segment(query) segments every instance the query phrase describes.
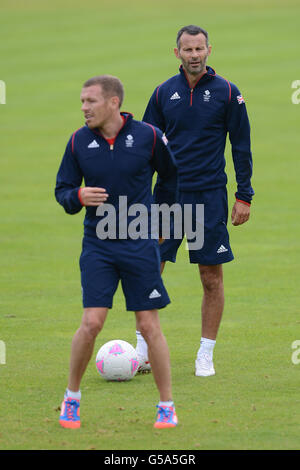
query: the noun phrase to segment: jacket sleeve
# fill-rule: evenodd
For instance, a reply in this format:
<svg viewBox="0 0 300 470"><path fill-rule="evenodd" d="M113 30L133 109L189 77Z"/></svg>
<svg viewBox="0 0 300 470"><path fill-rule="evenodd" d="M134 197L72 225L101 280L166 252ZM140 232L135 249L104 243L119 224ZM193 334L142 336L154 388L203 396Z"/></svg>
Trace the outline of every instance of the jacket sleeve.
<svg viewBox="0 0 300 470"><path fill-rule="evenodd" d="M165 203L172 205L177 199L177 166L172 152L168 143L167 139L158 128L152 126L154 134L154 140L152 162L151 162L153 169L158 174L156 183L153 192L155 203L160 204Z"/></svg>
<svg viewBox="0 0 300 470"><path fill-rule="evenodd" d="M246 108L245 102L238 88L233 84L231 84L231 99L228 106L226 117L226 125L232 148L232 154L236 177L237 187L236 198L244 201L250 203L254 194L254 191L251 185L252 169L252 157L250 141L250 126Z"/></svg>
<svg viewBox="0 0 300 470"><path fill-rule="evenodd" d="M82 182L83 176L75 155L72 150L72 138L70 138L57 174L55 192L55 196L58 203L62 205L67 213L72 214L78 213L83 207L80 201L78 194Z"/></svg>
<svg viewBox="0 0 300 470"><path fill-rule="evenodd" d="M149 101L147 106L142 120L147 123L151 124L157 127L163 132L165 132L165 120L159 105L159 88L161 87L157 87L153 93Z"/></svg>

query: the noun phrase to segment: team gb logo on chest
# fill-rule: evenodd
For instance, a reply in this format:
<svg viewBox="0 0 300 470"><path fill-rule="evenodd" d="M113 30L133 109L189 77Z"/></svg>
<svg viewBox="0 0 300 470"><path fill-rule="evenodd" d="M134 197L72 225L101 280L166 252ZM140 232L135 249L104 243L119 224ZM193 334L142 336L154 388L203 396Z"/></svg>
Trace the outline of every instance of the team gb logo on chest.
<svg viewBox="0 0 300 470"><path fill-rule="evenodd" d="M203 98L204 102L209 102L211 97L210 91L209 90L205 90L204 95L203 93Z"/></svg>
<svg viewBox="0 0 300 470"><path fill-rule="evenodd" d="M128 135L127 136L125 142L125 144L127 148L132 147L133 147L134 139L132 135L130 134Z"/></svg>

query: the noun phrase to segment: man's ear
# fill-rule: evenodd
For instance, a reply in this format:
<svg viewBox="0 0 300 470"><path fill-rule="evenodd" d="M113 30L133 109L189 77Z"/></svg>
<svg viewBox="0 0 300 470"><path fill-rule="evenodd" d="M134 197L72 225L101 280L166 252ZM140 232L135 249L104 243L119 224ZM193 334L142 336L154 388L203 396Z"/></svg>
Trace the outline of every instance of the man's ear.
<svg viewBox="0 0 300 470"><path fill-rule="evenodd" d="M174 48L174 53L177 59L180 59L180 55L179 50L178 48Z"/></svg>
<svg viewBox="0 0 300 470"><path fill-rule="evenodd" d="M113 107L113 108L117 108L121 107L118 105L120 105L120 101L118 96L114 96L112 97L111 98L111 103Z"/></svg>

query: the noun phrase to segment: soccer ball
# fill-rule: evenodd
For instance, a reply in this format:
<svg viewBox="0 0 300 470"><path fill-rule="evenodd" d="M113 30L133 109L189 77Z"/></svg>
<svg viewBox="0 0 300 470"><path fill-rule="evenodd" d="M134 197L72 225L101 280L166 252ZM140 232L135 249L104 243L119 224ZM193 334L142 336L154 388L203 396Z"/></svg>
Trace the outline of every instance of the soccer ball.
<svg viewBox="0 0 300 470"><path fill-rule="evenodd" d="M103 378L109 381L127 381L132 379L135 375L138 369L139 363L135 348L127 342L122 340L113 340L104 344L99 350L96 357L96 366L98 371Z"/></svg>

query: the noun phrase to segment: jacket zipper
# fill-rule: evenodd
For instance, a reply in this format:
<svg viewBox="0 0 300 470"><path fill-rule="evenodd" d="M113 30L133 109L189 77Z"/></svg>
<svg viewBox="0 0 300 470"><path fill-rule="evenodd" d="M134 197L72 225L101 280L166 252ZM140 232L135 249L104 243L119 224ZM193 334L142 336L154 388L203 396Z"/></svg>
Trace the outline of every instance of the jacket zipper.
<svg viewBox="0 0 300 470"><path fill-rule="evenodd" d="M194 88L191 88L190 91L190 106L192 106L193 102L193 96Z"/></svg>
<svg viewBox="0 0 300 470"><path fill-rule="evenodd" d="M188 77L184 69L184 74L186 78L188 84L190 88L190 106L194 105L193 104L193 93L196 86L204 74L202 75L201 76L198 80L194 86L195 87L191 87L191 85L189 81Z"/></svg>
<svg viewBox="0 0 300 470"><path fill-rule="evenodd" d="M114 139L114 143L109 144L110 146L110 151L112 151L112 153L114 149L114 145L118 136L119 136L119 134L124 127L127 121L127 119L124 119L123 125L122 126L119 130Z"/></svg>
<svg viewBox="0 0 300 470"><path fill-rule="evenodd" d="M111 152L113 152L114 148L114 146L116 139L121 131L124 127L127 121L127 119L124 119L123 125L122 126L119 130L117 134L114 139L114 143L109 143L109 139L106 139L99 131L99 134L108 144Z"/></svg>

